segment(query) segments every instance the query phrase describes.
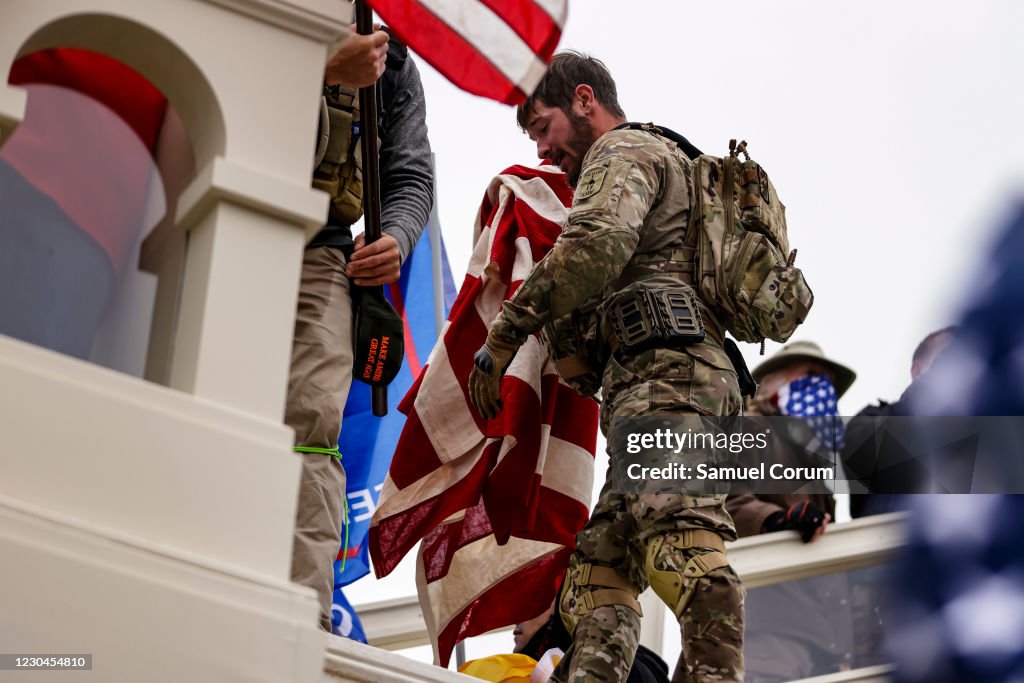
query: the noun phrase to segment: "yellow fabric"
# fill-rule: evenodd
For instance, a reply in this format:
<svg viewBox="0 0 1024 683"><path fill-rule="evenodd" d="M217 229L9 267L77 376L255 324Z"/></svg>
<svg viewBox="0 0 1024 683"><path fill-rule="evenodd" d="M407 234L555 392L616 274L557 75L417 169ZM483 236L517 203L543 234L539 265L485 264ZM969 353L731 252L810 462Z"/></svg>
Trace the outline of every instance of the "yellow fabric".
<svg viewBox="0 0 1024 683"><path fill-rule="evenodd" d="M494 683L529 683L531 674L537 663L533 658L520 654L500 654L479 659L468 661L459 668L459 672L465 674Z"/></svg>

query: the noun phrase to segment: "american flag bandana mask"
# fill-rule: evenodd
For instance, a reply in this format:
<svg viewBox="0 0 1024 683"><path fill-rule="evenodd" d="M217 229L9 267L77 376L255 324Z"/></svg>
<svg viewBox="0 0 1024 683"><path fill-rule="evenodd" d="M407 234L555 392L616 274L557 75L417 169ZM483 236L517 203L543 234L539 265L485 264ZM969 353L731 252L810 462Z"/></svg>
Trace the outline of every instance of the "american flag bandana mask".
<svg viewBox="0 0 1024 683"><path fill-rule="evenodd" d="M777 394L777 404L781 414L803 418L815 433L823 445L836 452L842 449L845 435L845 426L838 417L838 396L830 379L824 375L810 375L798 379L782 387Z"/></svg>

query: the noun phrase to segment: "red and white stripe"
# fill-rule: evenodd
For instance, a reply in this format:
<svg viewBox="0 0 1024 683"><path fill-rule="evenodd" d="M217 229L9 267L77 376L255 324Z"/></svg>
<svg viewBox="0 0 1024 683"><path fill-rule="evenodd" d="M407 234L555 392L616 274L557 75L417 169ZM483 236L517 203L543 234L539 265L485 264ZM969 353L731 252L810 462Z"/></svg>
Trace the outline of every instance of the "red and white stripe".
<svg viewBox="0 0 1024 683"><path fill-rule="evenodd" d="M588 519L598 418L597 403L581 397L560 382L540 342L532 336L517 354L502 380L503 409L494 420L482 419L471 405L465 391L474 353L482 344L503 300L512 294L558 236L572 198L561 173L515 166L498 176L489 186L477 222L477 240L469 271L440 340L432 352L425 369L400 408L409 414L371 525L369 548L377 576L385 576L422 539L418 562L419 595L438 664L446 665L455 643L468 637L532 618L549 607L579 531Z"/></svg>
<svg viewBox="0 0 1024 683"><path fill-rule="evenodd" d="M517 104L525 100L538 84L557 45L566 19L568 0L368 0L371 6L399 39L455 84L469 92L510 104Z"/></svg>

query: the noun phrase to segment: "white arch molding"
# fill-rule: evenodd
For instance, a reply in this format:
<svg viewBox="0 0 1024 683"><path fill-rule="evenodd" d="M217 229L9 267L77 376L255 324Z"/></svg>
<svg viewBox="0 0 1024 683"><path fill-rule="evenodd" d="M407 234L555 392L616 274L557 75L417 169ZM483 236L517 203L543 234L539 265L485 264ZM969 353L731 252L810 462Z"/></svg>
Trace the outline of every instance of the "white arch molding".
<svg viewBox="0 0 1024 683"><path fill-rule="evenodd" d="M183 194L177 227L190 233L175 336L167 381L171 386L278 420L282 409L290 331L299 261L292 262L284 253L295 254L322 223L326 198L309 188L308 180L325 43L344 31L343 5L327 5L336 16L325 15L325 7L302 8L302 3L163 0L159 2L97 1L84 8L82 2L11 0L0 9L0 73L8 73L14 58L36 50L61 46L79 47L105 53L138 70L164 92L182 119L192 141L198 177ZM24 97L16 87L0 85L0 115L9 130L19 117ZM277 278L251 278L251 273L272 271L286 263L294 271ZM267 239L253 239L253 232L270 229ZM266 373L237 372L252 367L265 367Z"/></svg>
<svg viewBox="0 0 1024 683"><path fill-rule="evenodd" d="M6 0L0 4L0 75L22 54L53 47L77 47L104 53L139 71L165 93L187 129L197 170L164 234L152 235L142 258L163 277L178 272L181 280L156 316L174 317L173 335L150 348L167 359L148 382L0 336L0 402L5 421L0 433L0 554L7 559L0 595L6 618L0 621L0 639L10 651L94 653L93 680L201 681L320 680L324 676L325 636L317 630L313 593L288 583L299 466L290 451L292 435L282 420L302 248L326 215L327 198L309 187L322 70L328 45L343 38L349 21L343 1L327 0ZM24 114L24 92L0 82L0 145Z"/></svg>

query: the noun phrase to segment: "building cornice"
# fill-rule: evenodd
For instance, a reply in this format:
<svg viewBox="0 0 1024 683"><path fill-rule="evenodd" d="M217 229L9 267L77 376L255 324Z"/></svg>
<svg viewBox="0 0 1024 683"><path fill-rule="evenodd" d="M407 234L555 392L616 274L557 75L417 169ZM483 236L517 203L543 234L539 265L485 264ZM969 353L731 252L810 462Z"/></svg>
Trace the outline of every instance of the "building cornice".
<svg viewBox="0 0 1024 683"><path fill-rule="evenodd" d="M340 0L294 0L290 2L282 0L204 0L207 2L323 43L328 44L337 42L347 34L350 18L347 11L348 3Z"/></svg>

